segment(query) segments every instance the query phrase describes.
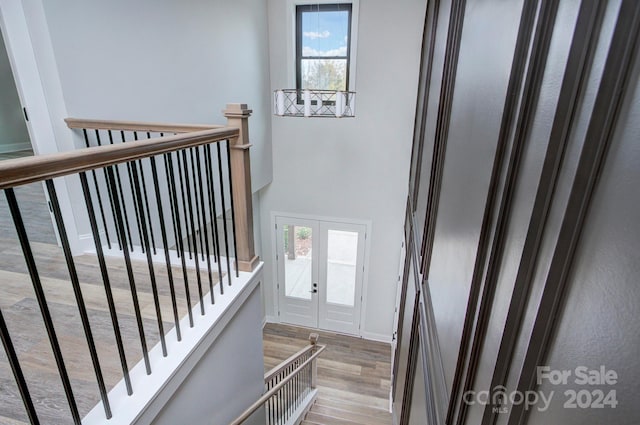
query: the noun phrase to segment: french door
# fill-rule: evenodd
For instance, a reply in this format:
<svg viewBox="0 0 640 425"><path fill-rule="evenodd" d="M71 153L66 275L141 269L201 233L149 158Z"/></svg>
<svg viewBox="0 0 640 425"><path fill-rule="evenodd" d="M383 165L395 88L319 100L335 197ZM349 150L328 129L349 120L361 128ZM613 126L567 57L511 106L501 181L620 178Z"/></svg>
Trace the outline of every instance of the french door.
<svg viewBox="0 0 640 425"><path fill-rule="evenodd" d="M359 334L365 251L365 225L303 219L278 216L276 220L276 233L277 267L280 320L283 322L351 334Z"/></svg>

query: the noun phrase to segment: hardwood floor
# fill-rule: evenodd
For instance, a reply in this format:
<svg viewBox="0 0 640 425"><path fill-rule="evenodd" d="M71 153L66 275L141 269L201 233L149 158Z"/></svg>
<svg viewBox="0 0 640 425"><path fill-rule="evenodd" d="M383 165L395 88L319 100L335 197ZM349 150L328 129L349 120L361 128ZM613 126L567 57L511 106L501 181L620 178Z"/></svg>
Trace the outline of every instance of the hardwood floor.
<svg viewBox="0 0 640 425"><path fill-rule="evenodd" d="M56 237L44 192L44 188L42 183L35 183L22 186L15 189L14 190L18 203L22 208L23 220L28 223L27 232L31 241L52 244L57 244ZM7 202L4 194L0 194L0 237L13 237L15 233L13 222L9 213ZM0 160L13 159L28 156L32 156L33 152L28 150L5 153L0 153Z"/></svg>
<svg viewBox="0 0 640 425"><path fill-rule="evenodd" d="M302 424L343 425L391 425L391 416L388 411L391 369L391 345L338 334L279 324L266 324L263 333L263 343L266 372L294 353L308 344L308 337L312 331L320 334L319 344L328 346L318 359L318 398Z"/></svg>

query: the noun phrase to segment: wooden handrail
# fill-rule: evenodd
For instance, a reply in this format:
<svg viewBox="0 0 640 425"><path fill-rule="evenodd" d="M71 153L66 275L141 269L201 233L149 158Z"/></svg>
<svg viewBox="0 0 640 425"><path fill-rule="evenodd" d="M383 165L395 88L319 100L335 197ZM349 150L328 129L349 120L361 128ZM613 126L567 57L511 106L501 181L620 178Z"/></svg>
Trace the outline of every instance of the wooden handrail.
<svg viewBox="0 0 640 425"><path fill-rule="evenodd" d="M65 121L68 127L72 129L80 129L128 131L154 132L157 133L182 133L206 130L225 127L221 125L197 124L156 123L146 122L141 122L114 120L80 119L78 118L66 118Z"/></svg>
<svg viewBox="0 0 640 425"><path fill-rule="evenodd" d="M297 352L266 373L264 377L265 383L270 380L276 375L288 367L298 359L313 349L315 345L309 345L302 349Z"/></svg>
<svg viewBox="0 0 640 425"><path fill-rule="evenodd" d="M230 423L230 425L240 425L247 419L261 406L271 397L275 394L286 384L305 368L309 364L315 360L327 346L323 346L313 345L317 349L312 356L295 369L294 371L263 395L240 415L237 419Z"/></svg>
<svg viewBox="0 0 640 425"><path fill-rule="evenodd" d="M0 161L0 189L5 189L17 186L41 181L117 164L219 141L239 138L239 128L225 127L198 131L171 136L140 140L135 143L126 143L91 147L68 152L56 153Z"/></svg>

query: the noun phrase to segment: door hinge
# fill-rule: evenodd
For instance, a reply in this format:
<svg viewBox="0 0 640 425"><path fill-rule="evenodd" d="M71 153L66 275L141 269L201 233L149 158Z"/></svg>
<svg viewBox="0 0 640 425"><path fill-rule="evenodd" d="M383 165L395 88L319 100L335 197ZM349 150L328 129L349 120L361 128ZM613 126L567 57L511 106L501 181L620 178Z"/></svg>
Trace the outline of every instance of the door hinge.
<svg viewBox="0 0 640 425"><path fill-rule="evenodd" d="M277 222L275 225L275 229L277 229Z"/></svg>
<svg viewBox="0 0 640 425"><path fill-rule="evenodd" d="M53 213L53 210L52 205L50 201L47 201L48 206L51 213Z"/></svg>
<svg viewBox="0 0 640 425"><path fill-rule="evenodd" d="M28 123L29 119L28 114L26 108L26 107L21 108L23 109L24 117L26 122L27 121Z"/></svg>
<svg viewBox="0 0 640 425"><path fill-rule="evenodd" d="M278 311L278 316L280 316L280 311Z"/></svg>

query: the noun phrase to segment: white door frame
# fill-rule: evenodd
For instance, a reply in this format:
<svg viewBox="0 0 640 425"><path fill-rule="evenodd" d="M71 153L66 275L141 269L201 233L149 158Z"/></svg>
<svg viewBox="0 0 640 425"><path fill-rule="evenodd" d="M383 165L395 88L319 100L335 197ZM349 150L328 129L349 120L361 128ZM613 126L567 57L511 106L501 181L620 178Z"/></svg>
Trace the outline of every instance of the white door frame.
<svg viewBox="0 0 640 425"><path fill-rule="evenodd" d="M49 153L58 151L56 144L51 142L54 137L54 132L40 73L36 60L35 54L24 10L21 1L9 0L0 0L0 22L3 36L21 104L26 107L30 119L26 123L35 154Z"/></svg>
<svg viewBox="0 0 640 425"><path fill-rule="evenodd" d="M281 322L278 312L280 311L280 297L277 285L278 279L277 246L276 217L288 217L293 219L332 222L359 225L365 225L364 256L364 269L361 294L362 300L360 307L360 326L357 335L361 337L366 333L366 316L368 293L368 284L369 278L372 222L369 220L323 216L275 211L271 211L271 233L272 259L274 266L272 269L272 291L273 307L275 314L273 318L277 323Z"/></svg>
<svg viewBox="0 0 640 425"><path fill-rule="evenodd" d="M49 102L56 103L59 113L66 114L60 86L53 93L47 93L37 60L32 37L48 37L48 30L43 22L38 22L38 26L43 33L35 35L30 33L26 12L22 0L0 0L0 25L21 105L26 108L29 119L26 124L34 154L44 154L62 151L56 133ZM55 183L60 206L71 248L74 254L79 254L89 247L88 242L81 242L72 207L72 198L66 182L59 178ZM41 59L47 62L51 68L48 79L60 84L54 58ZM31 11L39 20L44 21L44 12L40 9L41 5L34 3ZM71 135L64 145L64 150L73 149ZM62 117L56 127L63 126ZM45 197L49 198L45 189ZM54 223L54 231L58 234Z"/></svg>

